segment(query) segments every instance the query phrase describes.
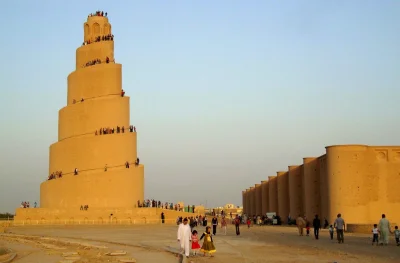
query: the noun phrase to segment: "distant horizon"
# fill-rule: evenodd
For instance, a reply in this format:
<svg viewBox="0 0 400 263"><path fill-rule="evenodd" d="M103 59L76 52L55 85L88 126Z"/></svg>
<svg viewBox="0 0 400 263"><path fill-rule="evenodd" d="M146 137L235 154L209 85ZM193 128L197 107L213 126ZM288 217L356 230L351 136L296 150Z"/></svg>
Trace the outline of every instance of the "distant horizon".
<svg viewBox="0 0 400 263"><path fill-rule="evenodd" d="M301 165L303 156L321 156L328 145L356 144L371 145L400 145L397 132L400 128L398 120L399 102L400 35L398 31L400 2L391 0L380 2L366 1L266 1L256 0L244 3L240 1L172 2L155 1L151 2L113 3L99 0L95 7L90 3L74 1L66 3L51 2L41 3L20 0L4 3L3 17L7 23L2 34L12 36L12 40L3 42L2 52L0 102L0 120L4 127L0 132L1 159L0 210L14 214L22 201L40 202L40 183L47 179L49 172L49 146L58 140L58 111L66 105L67 77L75 68L75 51L83 43L83 25L88 15L100 8L108 14L115 40L115 60L123 65L123 88L130 99L130 121L138 129L138 155L145 168L145 198L189 204L207 203L210 208L231 203L242 206L242 191L280 171L286 171L288 165Z"/></svg>

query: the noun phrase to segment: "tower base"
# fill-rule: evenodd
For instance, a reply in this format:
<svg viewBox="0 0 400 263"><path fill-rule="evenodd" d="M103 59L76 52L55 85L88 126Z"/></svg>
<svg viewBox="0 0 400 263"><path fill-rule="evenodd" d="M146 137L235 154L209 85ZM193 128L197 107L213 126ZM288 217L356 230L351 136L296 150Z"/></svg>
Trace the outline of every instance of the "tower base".
<svg viewBox="0 0 400 263"><path fill-rule="evenodd" d="M158 208L126 208L104 209L93 209L89 208L88 210L66 209L29 208L18 208L16 211L16 215L14 218L14 225L80 225L84 224L91 225L112 224L117 225L150 224L162 224L161 213L164 213L165 218L164 223L167 224L176 224L176 220L179 216L186 217L194 217L200 215L204 215L204 210L195 211L195 213L183 212L173 210Z"/></svg>

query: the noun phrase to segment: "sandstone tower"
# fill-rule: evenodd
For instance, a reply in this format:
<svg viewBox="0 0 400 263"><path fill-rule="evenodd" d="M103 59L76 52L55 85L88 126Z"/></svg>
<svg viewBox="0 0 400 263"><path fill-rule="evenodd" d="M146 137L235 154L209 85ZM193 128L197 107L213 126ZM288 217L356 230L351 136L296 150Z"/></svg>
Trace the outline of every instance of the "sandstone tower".
<svg viewBox="0 0 400 263"><path fill-rule="evenodd" d="M54 209L78 209L82 205L88 205L91 209L130 208L137 207L137 200L144 200L144 168L141 164L135 165L137 158L137 133L129 130L130 122L130 98L122 95L122 65L114 62L114 42L111 38L112 28L107 17L98 14L88 17L84 25L84 44L76 50L76 68L68 77L67 105L59 110L58 141L50 146L49 165L49 174L54 174L55 178L42 183L40 189L40 202L41 208ZM103 128L114 129L114 132L103 133ZM62 171L62 177L57 177L56 171ZM129 162L130 168L126 168L125 162ZM78 174L73 173L76 167Z"/></svg>

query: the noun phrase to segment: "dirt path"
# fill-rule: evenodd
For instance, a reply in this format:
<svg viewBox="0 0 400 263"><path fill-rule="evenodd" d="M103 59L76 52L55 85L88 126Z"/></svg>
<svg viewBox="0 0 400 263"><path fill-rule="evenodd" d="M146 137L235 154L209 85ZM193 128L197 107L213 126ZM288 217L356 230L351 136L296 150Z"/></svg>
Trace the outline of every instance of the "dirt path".
<svg viewBox="0 0 400 263"><path fill-rule="evenodd" d="M13 262L24 263L40 262L41 263L52 263L56 262L65 263L94 263L127 262L176 262L176 258L174 254L163 252L159 253L155 253L144 248L142 249L122 244L118 245L111 242L94 242L91 240L87 240L80 238L58 238L21 235L15 234L5 234L0 236L0 243L18 253ZM117 255L108 255L110 252Z"/></svg>
<svg viewBox="0 0 400 263"><path fill-rule="evenodd" d="M355 262L372 263L391 263L400 262L400 248L392 244L386 247L371 246L370 237L366 235L359 235L345 234L345 243L341 244L331 241L327 232L322 230L320 240L305 236L299 237L294 228L269 226L263 227L242 228L240 237L233 234L234 230L230 225L228 229L228 235L224 236L218 233L214 238L217 251L214 258L198 256L190 259L194 263L208 262L221 263L253 263L270 262L323 263L341 262L351 263ZM8 229L14 234L25 234L24 240L29 240L41 238L38 242L46 243L50 240L55 244L67 247L67 251L71 250L81 252L87 262L108 262L102 260L110 257L98 256L112 250L124 250L139 263L144 262L178 262L176 255L178 245L176 239L176 226L148 226L109 226L101 227L97 226L29 227L21 227ZM46 253L62 257L59 250L41 246ZM89 244L99 247L88 250L84 249L85 244ZM57 243L51 239L43 239L41 236L50 237L62 243ZM7 236L0 236L1 241ZM34 252L41 256L41 252ZM200 233L205 229L201 228Z"/></svg>

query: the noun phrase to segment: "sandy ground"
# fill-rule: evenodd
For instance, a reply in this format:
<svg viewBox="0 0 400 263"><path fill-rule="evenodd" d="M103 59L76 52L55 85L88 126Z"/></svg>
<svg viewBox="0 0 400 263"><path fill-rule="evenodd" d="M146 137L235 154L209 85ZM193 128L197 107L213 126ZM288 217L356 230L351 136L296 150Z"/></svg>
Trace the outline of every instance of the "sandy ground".
<svg viewBox="0 0 400 263"><path fill-rule="evenodd" d="M63 262L67 263L94 262L98 263L107 262L121 262L120 259L135 259L137 263L148 262L161 262L166 263L179 261L177 257L178 245L176 238L177 226L146 225L148 226L66 226L48 227L42 226L9 228L6 234L0 235L0 246L6 246L18 253L17 258L12 262L23 263L44 263ZM231 263L296 262L350 263L354 262L389 263L400 262L400 248L395 245L392 237L390 245L385 247L372 246L370 235L354 234L345 233L345 244L340 244L330 240L328 232L323 230L319 241L307 236L299 237L295 228L271 226L256 226L249 229L242 227L240 236L235 235L233 226L228 226L228 235L222 235L219 228L214 240L217 251L214 258L198 256L193 257L187 262L209 262L218 263L227 262ZM117 256L107 256L106 253L119 250L125 251L127 255ZM67 252L73 252L79 255L62 256ZM198 229L199 232L205 231L203 227Z"/></svg>

